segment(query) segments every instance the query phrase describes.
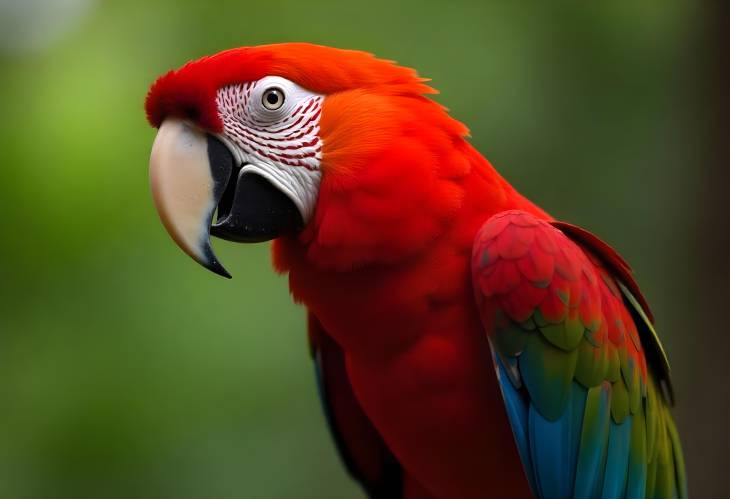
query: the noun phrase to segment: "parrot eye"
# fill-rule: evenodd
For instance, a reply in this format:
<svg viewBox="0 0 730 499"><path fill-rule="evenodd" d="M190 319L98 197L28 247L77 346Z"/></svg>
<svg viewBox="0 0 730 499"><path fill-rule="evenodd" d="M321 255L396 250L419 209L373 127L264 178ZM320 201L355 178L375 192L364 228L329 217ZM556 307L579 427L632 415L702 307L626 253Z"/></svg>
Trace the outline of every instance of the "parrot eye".
<svg viewBox="0 0 730 499"><path fill-rule="evenodd" d="M262 98L262 103L265 108L269 110L277 110L283 106L285 98L283 91L277 87L273 87L268 89L263 93Z"/></svg>

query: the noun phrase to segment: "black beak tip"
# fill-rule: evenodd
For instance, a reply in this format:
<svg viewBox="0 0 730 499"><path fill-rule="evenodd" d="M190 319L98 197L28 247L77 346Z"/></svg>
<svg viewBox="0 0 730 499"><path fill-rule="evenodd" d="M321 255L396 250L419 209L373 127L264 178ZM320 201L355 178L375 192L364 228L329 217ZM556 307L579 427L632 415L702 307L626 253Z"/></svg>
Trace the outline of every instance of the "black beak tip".
<svg viewBox="0 0 730 499"><path fill-rule="evenodd" d="M217 260L213 259L208 263L204 265L207 269L225 278L230 279L233 277Z"/></svg>
<svg viewBox="0 0 730 499"><path fill-rule="evenodd" d="M199 263L207 269L225 278L230 279L233 277L231 275L218 260L213 251L209 241L208 240L204 246L203 257L202 259L196 259Z"/></svg>

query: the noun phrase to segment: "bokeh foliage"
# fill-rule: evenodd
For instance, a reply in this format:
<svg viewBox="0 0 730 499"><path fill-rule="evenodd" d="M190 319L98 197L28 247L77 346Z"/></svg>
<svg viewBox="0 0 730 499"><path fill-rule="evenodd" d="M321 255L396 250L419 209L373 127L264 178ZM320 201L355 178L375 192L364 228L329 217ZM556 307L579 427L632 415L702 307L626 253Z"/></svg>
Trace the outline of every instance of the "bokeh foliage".
<svg viewBox="0 0 730 499"><path fill-rule="evenodd" d="M697 28L690 2L609 2L588 6L565 2L404 1L339 2L278 0L266 1L129 0L88 4L65 32L49 42L24 49L21 42L0 46L0 201L3 228L0 267L0 497L12 499L85 498L125 499L346 498L363 497L343 472L320 415L304 331L304 314L289 298L285 279L270 271L267 245L246 246L217 242L217 252L235 278L228 282L200 269L174 246L159 224L148 193L147 162L154 131L145 123L141 102L154 77L191 59L229 47L284 41L306 41L366 50L417 68L442 92L437 98L470 127L474 143L519 189L561 218L586 226L614 244L634 265L654 309L679 382L678 418L693 469L690 415L693 358L683 347L683 332L693 321L692 267L685 264L695 245L691 223L698 205L695 181L693 111L687 98L694 84L687 46ZM6 13L22 4L36 11L23 22L32 23L49 16L48 0L0 0L0 29L19 38L31 28Z"/></svg>

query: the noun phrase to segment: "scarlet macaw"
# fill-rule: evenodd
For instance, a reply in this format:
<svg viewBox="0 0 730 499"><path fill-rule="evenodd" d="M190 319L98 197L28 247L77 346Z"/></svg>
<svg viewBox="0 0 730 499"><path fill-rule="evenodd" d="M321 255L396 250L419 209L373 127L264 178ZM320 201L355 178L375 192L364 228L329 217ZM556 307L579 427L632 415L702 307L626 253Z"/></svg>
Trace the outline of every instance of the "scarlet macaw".
<svg viewBox="0 0 730 499"><path fill-rule="evenodd" d="M190 63L157 79L146 97L147 120L159 130L152 149L150 168L152 194L164 225L181 248L209 270L229 276L210 248L210 234L235 242L273 241L274 269L288 275L291 295L308 309L309 336L328 423L347 468L371 498L464 499L491 497L591 498L686 497L686 479L679 439L668 408L673 400L667 360L653 326L653 318L628 266L614 250L586 230L558 221L518 193L467 141L467 128L426 96L435 92L412 70L364 53L307 44L284 44L232 49Z"/></svg>

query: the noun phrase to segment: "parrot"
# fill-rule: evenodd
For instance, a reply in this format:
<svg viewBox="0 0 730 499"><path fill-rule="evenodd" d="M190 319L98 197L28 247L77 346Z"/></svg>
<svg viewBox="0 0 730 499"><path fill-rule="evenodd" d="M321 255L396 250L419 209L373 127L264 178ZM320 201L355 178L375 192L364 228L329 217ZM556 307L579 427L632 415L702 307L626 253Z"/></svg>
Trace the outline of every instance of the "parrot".
<svg viewBox="0 0 730 499"><path fill-rule="evenodd" d="M518 192L471 144L469 130L432 97L437 92L415 70L365 52L298 42L233 48L194 60L157 78L146 93L145 114L156 133L149 160L150 189L161 223L178 246L202 266L222 276L231 277L212 249L211 236L238 243L270 242L274 271L286 276L293 300L305 308L307 336L326 423L346 470L370 499L587 498L687 498L687 479L679 435L670 411L674 402L669 363L654 326L654 317L627 261L592 232L554 217Z"/></svg>

